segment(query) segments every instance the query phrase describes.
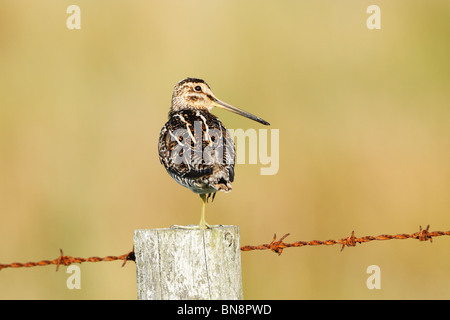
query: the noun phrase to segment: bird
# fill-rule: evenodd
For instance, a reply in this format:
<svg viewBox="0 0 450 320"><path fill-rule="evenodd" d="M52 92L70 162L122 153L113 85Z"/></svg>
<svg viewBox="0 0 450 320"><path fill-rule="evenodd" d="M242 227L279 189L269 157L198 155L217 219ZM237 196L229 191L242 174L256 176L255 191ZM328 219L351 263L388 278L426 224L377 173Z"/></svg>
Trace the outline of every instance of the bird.
<svg viewBox="0 0 450 320"><path fill-rule="evenodd" d="M219 100L213 93L209 85L202 79L188 77L178 82L173 91L170 109L168 115L169 119L160 131L158 146L159 158L161 163L172 178L181 185L200 195L202 202L201 215L199 224L192 227L195 228L204 229L212 227L205 221L205 210L206 204L210 197L214 200L217 191L227 193L231 191L235 175L235 162L236 154L233 139L229 132L218 117L212 114L211 110L215 107L227 110L265 125L271 125L266 121L245 111Z"/></svg>

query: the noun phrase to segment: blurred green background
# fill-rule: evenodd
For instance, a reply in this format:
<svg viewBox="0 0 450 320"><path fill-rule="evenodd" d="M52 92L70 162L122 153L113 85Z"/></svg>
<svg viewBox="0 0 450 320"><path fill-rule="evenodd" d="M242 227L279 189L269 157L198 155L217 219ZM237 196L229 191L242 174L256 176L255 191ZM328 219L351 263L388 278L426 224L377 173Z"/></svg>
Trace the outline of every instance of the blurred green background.
<svg viewBox="0 0 450 320"><path fill-rule="evenodd" d="M241 227L241 246L269 243L274 235L292 234L285 241L338 239L349 236L354 229L357 236L415 232L431 223L431 230L450 230L450 1L399 0L386 2L358 0L272 1L261 0L123 1L1 0L0 5L0 263L23 262L57 258L61 247L65 254L79 257L121 255L133 249L133 230L199 222L200 198L171 179L159 162L157 151L158 135L167 118L173 86L188 75L205 79L219 98L270 121L271 128L280 130L280 167L277 176L260 176L261 165L238 164L232 193L219 195L207 207L207 221L212 224L232 224ZM267 251L242 252L244 298L249 299L450 299L450 238L438 237L432 243L409 240L374 242L339 251L340 246L289 248L280 256ZM81 290L66 289L66 266L55 272L55 266L0 271L0 299L136 299L135 265L131 262L121 269L121 261L81 264ZM215 111L228 128L263 128L256 123L227 112ZM81 30L68 30L66 8L73 3L81 7ZM381 30L368 30L366 8L373 3L381 7ZM381 290L368 290L366 268L373 263L381 268Z"/></svg>

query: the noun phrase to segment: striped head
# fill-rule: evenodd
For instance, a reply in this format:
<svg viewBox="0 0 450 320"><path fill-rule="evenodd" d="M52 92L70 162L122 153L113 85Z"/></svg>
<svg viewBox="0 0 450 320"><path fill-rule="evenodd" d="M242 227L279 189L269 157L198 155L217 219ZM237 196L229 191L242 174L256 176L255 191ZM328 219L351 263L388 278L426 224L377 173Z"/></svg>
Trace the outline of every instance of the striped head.
<svg viewBox="0 0 450 320"><path fill-rule="evenodd" d="M216 98L208 85L204 80L193 78L186 78L177 84L174 89L172 97L172 102L169 115L173 114L181 110L201 110L210 112L212 108L217 107L227 110L261 123L265 125L269 125L269 123L247 112L226 103Z"/></svg>

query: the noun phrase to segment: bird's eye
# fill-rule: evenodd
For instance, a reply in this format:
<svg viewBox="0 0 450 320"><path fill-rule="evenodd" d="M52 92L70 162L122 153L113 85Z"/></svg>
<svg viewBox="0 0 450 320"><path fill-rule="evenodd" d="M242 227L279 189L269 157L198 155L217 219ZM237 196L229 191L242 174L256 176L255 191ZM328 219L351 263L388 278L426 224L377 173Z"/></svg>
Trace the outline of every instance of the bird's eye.
<svg viewBox="0 0 450 320"><path fill-rule="evenodd" d="M195 91L200 92L201 90L201 86L196 86L194 89Z"/></svg>

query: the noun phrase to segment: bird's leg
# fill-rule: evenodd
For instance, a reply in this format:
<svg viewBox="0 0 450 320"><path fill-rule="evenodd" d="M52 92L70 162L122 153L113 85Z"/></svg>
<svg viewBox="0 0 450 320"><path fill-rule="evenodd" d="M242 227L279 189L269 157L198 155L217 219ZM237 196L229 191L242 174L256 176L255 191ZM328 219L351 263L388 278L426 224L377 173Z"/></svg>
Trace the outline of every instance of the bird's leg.
<svg viewBox="0 0 450 320"><path fill-rule="evenodd" d="M207 198L206 194L200 194L201 199L202 201L201 218L199 224L199 228L202 229L210 228L209 224L206 223L205 216L205 210L206 206Z"/></svg>
<svg viewBox="0 0 450 320"><path fill-rule="evenodd" d="M222 225L214 225L212 226L207 223L205 219L205 212L207 200L208 199L212 196L213 200L215 196L215 193L207 195L208 194L200 194L201 200L202 200L201 217L200 221L198 225L190 225L186 226L174 225L170 227L173 229L183 229L187 230L204 229L208 229L216 227L222 227Z"/></svg>
<svg viewBox="0 0 450 320"><path fill-rule="evenodd" d="M205 211L207 200L207 195L205 194L200 194L200 195L202 202L201 217L200 221L198 225L190 225L186 226L174 225L170 227L173 229L178 229L191 230L211 228L211 226L210 225L206 223L205 216Z"/></svg>

